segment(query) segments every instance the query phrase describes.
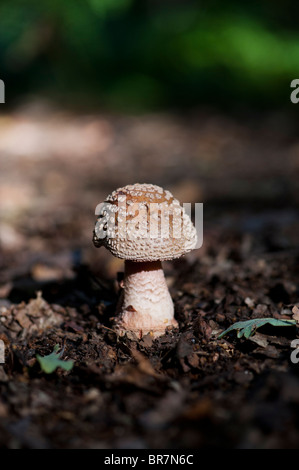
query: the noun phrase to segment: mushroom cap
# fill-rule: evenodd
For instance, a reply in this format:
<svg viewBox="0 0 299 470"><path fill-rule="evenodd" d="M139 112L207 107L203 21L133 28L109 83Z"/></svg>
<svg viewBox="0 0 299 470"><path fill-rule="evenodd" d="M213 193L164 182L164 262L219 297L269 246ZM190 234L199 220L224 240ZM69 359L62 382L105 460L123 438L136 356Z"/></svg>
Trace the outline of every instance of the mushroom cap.
<svg viewBox="0 0 299 470"><path fill-rule="evenodd" d="M138 262L151 261L163 261L178 258L195 248L197 241L197 235L196 230L189 216L179 202L170 192L158 186L150 184L141 184L137 183L115 190L101 205L94 231L93 240L96 247L104 246L115 256L119 258Z"/></svg>

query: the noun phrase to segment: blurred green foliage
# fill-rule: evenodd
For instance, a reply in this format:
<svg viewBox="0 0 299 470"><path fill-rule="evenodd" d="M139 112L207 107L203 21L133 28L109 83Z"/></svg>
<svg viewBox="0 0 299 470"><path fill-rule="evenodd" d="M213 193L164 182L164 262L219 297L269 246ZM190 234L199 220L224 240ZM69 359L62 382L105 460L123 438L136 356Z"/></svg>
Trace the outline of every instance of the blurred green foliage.
<svg viewBox="0 0 299 470"><path fill-rule="evenodd" d="M299 77L299 35L296 22L299 11L299 5L293 0L278 1L272 0L240 2L236 0L220 1L158 0L15 0L0 0L0 77L7 83L7 94L12 97L25 93L49 94L68 101L99 104L115 109L149 109L167 106L193 106L199 103L233 104L237 102L243 104L253 103L265 106L289 103L290 85L291 79Z"/></svg>

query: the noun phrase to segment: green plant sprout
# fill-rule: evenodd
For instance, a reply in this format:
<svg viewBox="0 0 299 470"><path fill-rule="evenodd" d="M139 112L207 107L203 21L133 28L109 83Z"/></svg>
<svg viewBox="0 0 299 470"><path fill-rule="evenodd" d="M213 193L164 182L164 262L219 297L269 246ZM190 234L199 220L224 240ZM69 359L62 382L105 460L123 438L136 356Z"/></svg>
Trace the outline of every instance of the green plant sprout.
<svg viewBox="0 0 299 470"><path fill-rule="evenodd" d="M244 336L247 339L255 334L256 330L266 324L269 324L273 326L296 326L296 320L290 320L286 319L280 320L273 318L257 318L250 320L237 322L232 325L218 336L217 339L220 339L231 331L233 330L237 330L237 337L240 338Z"/></svg>

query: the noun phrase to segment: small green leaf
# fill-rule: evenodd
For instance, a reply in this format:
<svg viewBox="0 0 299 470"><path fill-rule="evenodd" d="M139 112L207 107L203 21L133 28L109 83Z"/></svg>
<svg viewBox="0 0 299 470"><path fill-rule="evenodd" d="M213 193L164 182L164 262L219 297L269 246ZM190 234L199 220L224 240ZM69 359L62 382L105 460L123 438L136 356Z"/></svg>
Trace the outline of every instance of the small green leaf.
<svg viewBox="0 0 299 470"><path fill-rule="evenodd" d="M59 345L55 345L53 352L47 356L43 357L37 354L36 357L41 367L41 368L45 373L50 374L52 373L59 367L67 371L69 371L73 368L74 362L73 360L64 361L60 359L62 352L58 353L59 347Z"/></svg>
<svg viewBox="0 0 299 470"><path fill-rule="evenodd" d="M240 338L244 336L247 339L252 336L253 336L257 328L261 327L268 323L274 326L296 326L296 320L292 320L284 319L281 320L273 318L257 318L252 320L236 322L218 336L218 339L220 339L228 333L233 330L237 330L237 337Z"/></svg>
<svg viewBox="0 0 299 470"><path fill-rule="evenodd" d="M250 325L246 327L242 330L245 337L247 339L255 333L256 328L254 326L253 329Z"/></svg>

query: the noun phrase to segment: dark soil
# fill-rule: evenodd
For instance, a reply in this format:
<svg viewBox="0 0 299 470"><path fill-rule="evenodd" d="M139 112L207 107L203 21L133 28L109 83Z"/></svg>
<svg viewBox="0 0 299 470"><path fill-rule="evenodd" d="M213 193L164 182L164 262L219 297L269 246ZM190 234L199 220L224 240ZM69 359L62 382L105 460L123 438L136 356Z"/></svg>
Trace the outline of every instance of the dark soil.
<svg viewBox="0 0 299 470"><path fill-rule="evenodd" d="M201 113L193 117L153 116L136 118L62 115L58 111L33 107L20 110L1 121L0 132L6 139L0 150L0 188L2 204L0 211L0 337L6 344L6 364L0 367L0 447L5 448L158 448L297 448L299 440L299 365L291 362L291 341L299 337L296 327L263 327L250 339L238 338L235 331L218 340L219 333L237 321L266 317L298 319L299 293L298 151L299 143L286 116L239 119ZM111 323L120 289L122 263L103 249L97 250L91 245L95 206L114 188L134 182L151 182L168 188L183 202L204 202L204 246L182 259L163 265L174 303L179 327L154 340L148 335L140 339L132 336L116 337ZM68 372L58 368L53 374L44 374L36 357L50 354L58 343L64 360L72 359L75 367ZM15 140L26 123L25 143Z"/></svg>

